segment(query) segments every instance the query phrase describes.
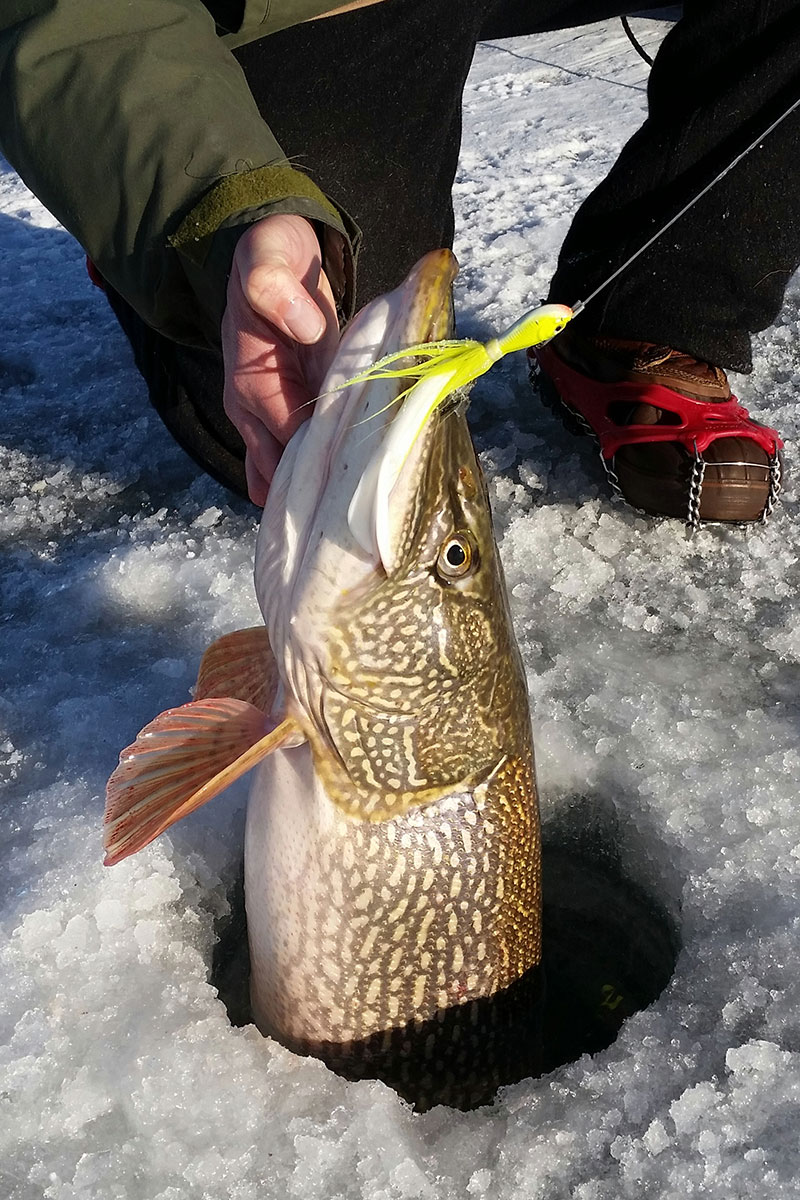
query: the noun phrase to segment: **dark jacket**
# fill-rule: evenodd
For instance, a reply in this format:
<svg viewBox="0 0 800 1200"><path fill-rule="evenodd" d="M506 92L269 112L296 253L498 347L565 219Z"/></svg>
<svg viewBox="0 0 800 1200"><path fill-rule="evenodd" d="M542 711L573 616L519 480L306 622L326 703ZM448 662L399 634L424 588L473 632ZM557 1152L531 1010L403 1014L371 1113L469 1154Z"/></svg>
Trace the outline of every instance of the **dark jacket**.
<svg viewBox="0 0 800 1200"><path fill-rule="evenodd" d="M269 213L296 212L345 234L348 279L352 279L353 226L307 175L289 165L255 104L231 49L332 9L335 0L149 0L5 0L0 7L0 148L30 188L83 246L100 271L150 325L174 339L194 344L217 344L234 245L245 227Z"/></svg>

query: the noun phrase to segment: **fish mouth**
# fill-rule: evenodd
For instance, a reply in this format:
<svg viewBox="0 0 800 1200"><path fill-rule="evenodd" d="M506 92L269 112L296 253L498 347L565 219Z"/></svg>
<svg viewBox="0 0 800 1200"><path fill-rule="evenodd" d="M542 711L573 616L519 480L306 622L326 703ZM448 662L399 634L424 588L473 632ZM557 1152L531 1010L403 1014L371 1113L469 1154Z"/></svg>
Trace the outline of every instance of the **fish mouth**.
<svg viewBox="0 0 800 1200"><path fill-rule="evenodd" d="M310 420L293 436L278 466L263 514L256 553L255 576L256 590L277 660L283 662L285 683L304 708L312 709L313 683L299 667L303 660L325 659L326 624L344 596L366 585L390 569L398 522L386 466L407 401L397 402L411 381L403 378L372 379L353 386L353 378L387 354L450 335L453 324L451 288L459 267L451 250L439 249L425 255L396 290L378 298L362 309L346 329ZM415 446L414 462L421 458Z"/></svg>
<svg viewBox="0 0 800 1200"><path fill-rule="evenodd" d="M464 390L456 391L437 402L432 416L429 398L442 390L441 378L417 381L402 379L402 373L396 383L399 402L357 484L348 511L348 523L355 540L390 574L396 563L398 543L424 469L432 430L448 415L462 406L466 398ZM403 286L412 296L404 344L412 346L453 337L452 284L458 269L457 261L449 249L431 252L417 263Z"/></svg>
<svg viewBox="0 0 800 1200"><path fill-rule="evenodd" d="M404 285L414 295L408 318L409 324L408 344L442 339L450 336L454 327L454 319L451 288L458 271L458 263L451 250L439 249L428 253L417 263L409 274Z"/></svg>

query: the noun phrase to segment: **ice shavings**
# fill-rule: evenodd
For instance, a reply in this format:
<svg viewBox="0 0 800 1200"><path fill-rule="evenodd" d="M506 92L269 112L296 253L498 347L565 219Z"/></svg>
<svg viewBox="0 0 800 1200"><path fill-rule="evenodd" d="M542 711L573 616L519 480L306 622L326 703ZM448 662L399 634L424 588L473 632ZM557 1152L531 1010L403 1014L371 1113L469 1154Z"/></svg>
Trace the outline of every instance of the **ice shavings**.
<svg viewBox="0 0 800 1200"><path fill-rule="evenodd" d="M524 363L501 363L475 390L472 415L491 495L534 711L545 829L593 847L610 838L627 873L681 918L683 945L673 980L657 1003L629 1020L609 1050L509 1090L492 1109L462 1115L440 1109L416 1118L381 1084L348 1084L247 1029L233 1029L209 979L218 922L225 920L241 854L244 790L233 791L112 872L100 867L102 790L119 751L157 710L187 700L200 654L215 635L258 621L250 582L255 514L197 471L151 415L122 337L84 270L83 255L8 169L0 174L2 453L3 637L0 641L1 878L0 923L0 1195L9 1200L362 1200L436 1196L436 1200L621 1200L797 1196L800 1026L800 863L798 629L800 530L792 471L777 515L763 532L704 531L688 542L679 524L653 522L610 500L594 446L571 437L529 394ZM644 71L615 23L482 48L466 86L464 149L455 192L462 270L456 297L460 336L488 337L542 297L570 216L642 116ZM797 460L798 286L794 281L777 327L757 339L755 374L733 382L744 403L785 434L789 466ZM639 21L654 39L661 24Z"/></svg>

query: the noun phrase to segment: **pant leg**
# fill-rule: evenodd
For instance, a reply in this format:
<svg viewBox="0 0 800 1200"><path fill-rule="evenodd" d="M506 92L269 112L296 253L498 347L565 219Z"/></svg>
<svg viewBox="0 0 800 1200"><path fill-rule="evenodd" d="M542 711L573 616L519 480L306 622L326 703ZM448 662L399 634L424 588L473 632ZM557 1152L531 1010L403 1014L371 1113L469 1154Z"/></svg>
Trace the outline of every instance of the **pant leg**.
<svg viewBox="0 0 800 1200"><path fill-rule="evenodd" d="M564 244L549 296L571 304L590 292L800 96L800 8L795 0L686 0L683 17L662 43L649 79L649 118L625 147L609 175L580 208ZM751 367L750 333L772 324L780 308L786 284L800 262L800 225L794 216L800 178L800 111L790 117L590 305L581 320L585 331L652 341L682 349L708 361L740 371Z"/></svg>
<svg viewBox="0 0 800 1200"><path fill-rule="evenodd" d="M451 192L460 150L462 93L482 21L491 4L488 0L460 0L457 9L450 0L387 0L370 7L286 29L236 51L257 104L291 161L307 169L317 184L352 216L364 234L357 267L356 299L359 306L399 284L413 264L431 248L453 246L454 222Z"/></svg>
<svg viewBox="0 0 800 1200"><path fill-rule="evenodd" d="M512 37L571 28L620 16L629 16L648 8L647 4L638 3L634 0L542 0L538 3L527 0L497 0L488 13L480 32L480 40Z"/></svg>
<svg viewBox="0 0 800 1200"><path fill-rule="evenodd" d="M134 309L108 285L104 285L107 299L132 349L136 365L147 385L150 400L164 424L177 442L204 470L219 482L243 496L248 494L244 467L245 447L242 438L225 413L222 402L224 376L222 357L218 351L198 349L177 344L146 324Z"/></svg>
<svg viewBox="0 0 800 1200"><path fill-rule="evenodd" d="M592 20L629 6L624 0L461 0L456 8L450 0L384 0L380 4L286 29L236 51L251 91L288 157L307 169L322 189L350 212L365 233L358 264L357 301L360 305L399 284L415 261L433 247L452 246L454 227L452 188L460 150L462 94L478 38ZM155 407L175 438L207 471L236 490L244 493L244 444L222 409L222 356L174 345L144 325L119 296L113 305L132 345Z"/></svg>
<svg viewBox="0 0 800 1200"><path fill-rule="evenodd" d="M457 6L450 0L385 0L371 7L287 29L236 51L254 96L287 155L309 169L315 181L353 216L365 235L358 265L357 301L359 305L398 285L418 258L433 247L452 247L454 228L452 190L461 142L463 88L478 39L568 27L637 9L636 0L460 0Z"/></svg>

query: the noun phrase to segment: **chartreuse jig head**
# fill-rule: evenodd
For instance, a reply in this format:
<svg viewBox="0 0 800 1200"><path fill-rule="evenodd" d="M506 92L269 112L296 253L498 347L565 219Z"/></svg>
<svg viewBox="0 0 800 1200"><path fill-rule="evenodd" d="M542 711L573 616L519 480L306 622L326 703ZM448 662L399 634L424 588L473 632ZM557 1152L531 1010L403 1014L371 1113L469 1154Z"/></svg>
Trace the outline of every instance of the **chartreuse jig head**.
<svg viewBox="0 0 800 1200"><path fill-rule="evenodd" d="M344 387L381 379L409 379L409 384L390 404L402 402L400 409L357 483L348 511L348 524L357 542L370 554L376 548L387 571L391 562L391 509L393 492L412 450L431 417L452 394L469 385L506 354L546 342L562 330L574 314L568 306L547 304L529 312L501 335L483 344L473 340L445 340L412 345L384 357L346 382Z"/></svg>
<svg viewBox="0 0 800 1200"><path fill-rule="evenodd" d="M341 385L347 387L377 379L406 378L410 379L409 387L399 394L395 402L401 400L420 382L431 383L423 389L426 396L425 412L420 414L422 425L448 395L467 386L490 369L492 365L507 354L545 343L561 331L575 314L570 307L559 304L544 304L526 314L502 334L483 343L470 339L442 340L412 345L382 358ZM408 358L417 358L416 362L408 362ZM392 365L402 361L401 367Z"/></svg>

